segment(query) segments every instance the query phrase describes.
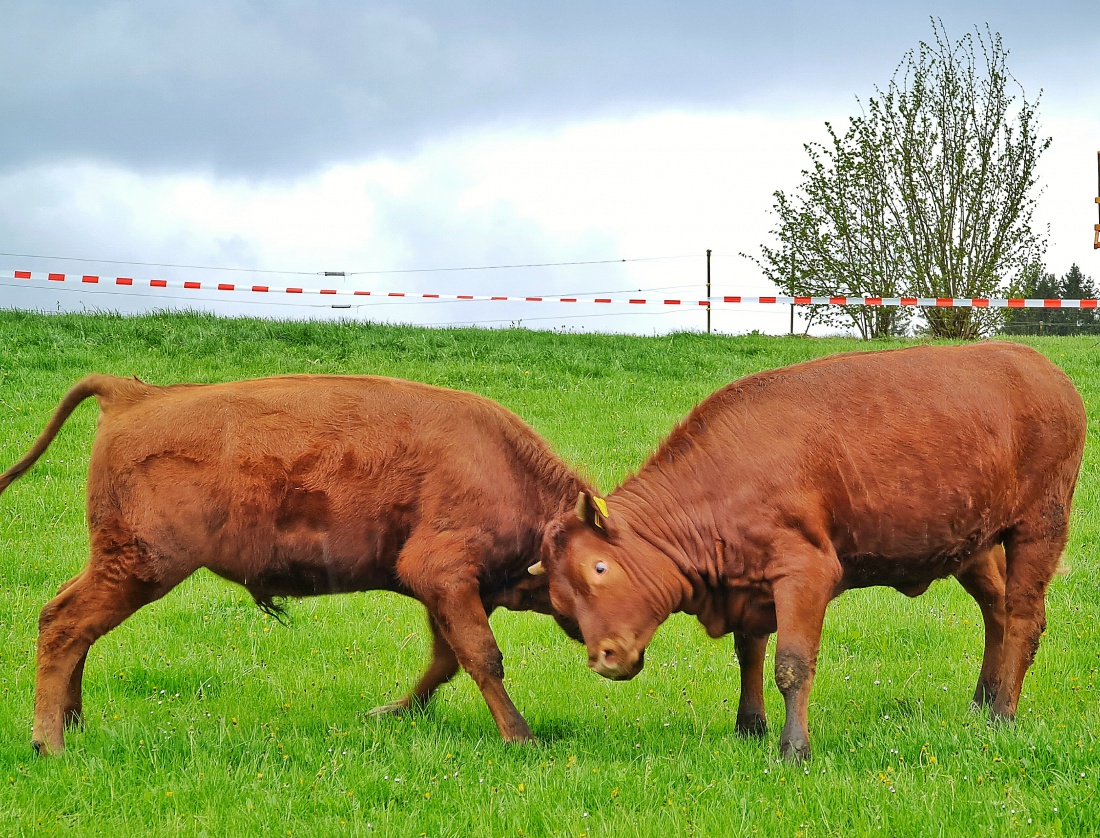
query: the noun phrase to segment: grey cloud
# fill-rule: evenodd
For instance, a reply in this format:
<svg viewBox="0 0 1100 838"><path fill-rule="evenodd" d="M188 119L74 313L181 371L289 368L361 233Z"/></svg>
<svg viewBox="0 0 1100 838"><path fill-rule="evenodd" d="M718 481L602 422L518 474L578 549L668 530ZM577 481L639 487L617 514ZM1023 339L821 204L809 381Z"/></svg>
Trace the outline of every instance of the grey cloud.
<svg viewBox="0 0 1100 838"><path fill-rule="evenodd" d="M795 105L826 95L852 97L885 80L902 53L931 32L926 11L896 11L887 4L693 2L588 2L364 3L330 0L314 3L187 2L17 2L0 9L0 171L60 160L91 159L146 171L189 170L254 178L289 177L341 161L408 153L425 140L488 124L524 124L633 113L652 108L769 107L779 97ZM1072 22L1092 16L1083 3L1061 4L1036 20L1031 4L962 2L942 12L953 36L985 20L1004 33L1011 49L1013 31L1026 35L1036 50L1055 38L1066 49L1087 35Z"/></svg>

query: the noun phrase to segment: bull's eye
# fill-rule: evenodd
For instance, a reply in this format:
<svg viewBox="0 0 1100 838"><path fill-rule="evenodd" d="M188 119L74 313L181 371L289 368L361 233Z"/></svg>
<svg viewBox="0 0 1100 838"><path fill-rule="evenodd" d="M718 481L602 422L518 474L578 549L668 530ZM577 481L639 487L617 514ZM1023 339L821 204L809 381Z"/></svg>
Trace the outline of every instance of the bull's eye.
<svg viewBox="0 0 1100 838"><path fill-rule="evenodd" d="M597 574L601 574L605 573L607 569L607 565L602 561L598 561L595 565L595 570Z"/></svg>

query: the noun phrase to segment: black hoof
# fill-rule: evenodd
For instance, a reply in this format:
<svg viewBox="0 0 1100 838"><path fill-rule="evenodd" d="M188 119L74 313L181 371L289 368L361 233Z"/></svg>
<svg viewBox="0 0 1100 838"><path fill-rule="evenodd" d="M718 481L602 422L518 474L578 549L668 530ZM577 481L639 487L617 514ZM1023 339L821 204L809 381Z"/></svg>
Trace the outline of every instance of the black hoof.
<svg viewBox="0 0 1100 838"><path fill-rule="evenodd" d="M407 705L395 702L390 704L375 707L367 712L367 716L372 717L379 717L406 713L409 709Z"/></svg>
<svg viewBox="0 0 1100 838"><path fill-rule="evenodd" d="M811 750L809 744L795 745L788 743L782 743L780 749L781 757L786 760L791 762L798 763L809 760L811 756Z"/></svg>
<svg viewBox="0 0 1100 838"><path fill-rule="evenodd" d="M757 715L739 716L736 723L736 730L738 734L744 737L759 738L765 737L767 732L767 722L765 717Z"/></svg>

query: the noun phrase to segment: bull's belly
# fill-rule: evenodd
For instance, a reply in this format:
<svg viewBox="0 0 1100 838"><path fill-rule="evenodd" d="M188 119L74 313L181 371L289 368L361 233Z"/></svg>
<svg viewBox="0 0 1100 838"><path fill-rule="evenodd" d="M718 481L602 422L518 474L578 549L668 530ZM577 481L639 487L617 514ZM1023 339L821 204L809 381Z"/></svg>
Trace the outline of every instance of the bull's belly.
<svg viewBox="0 0 1100 838"><path fill-rule="evenodd" d="M969 548L961 552L919 557L884 557L876 555L854 555L841 557L842 578L835 595L849 589L876 586L892 587L908 596L919 596L936 580L954 575L980 551ZM757 636L774 633L777 628L775 604L769 590L754 585L726 587L713 591L695 615L711 637L720 637L733 631Z"/></svg>
<svg viewBox="0 0 1100 838"><path fill-rule="evenodd" d="M877 586L892 587L910 596L920 595L934 581L956 574L962 566L976 551L971 544L957 550L922 556L886 556L871 554L854 554L840 557L842 571L841 590Z"/></svg>
<svg viewBox="0 0 1100 838"><path fill-rule="evenodd" d="M842 569L841 589L881 586L893 587L909 595L920 594L934 581L954 575L973 557L983 553L1001 540L1010 516L1008 510L995 508L989 503L960 504L948 498L939 505L930 504L924 508L936 510L935 516L874 513L853 516L839 515L839 519L859 522L850 526L838 527L833 536L833 545ZM899 503L886 507L896 513L905 508Z"/></svg>
<svg viewBox="0 0 1100 838"><path fill-rule="evenodd" d="M336 566L292 564L287 566L267 568L255 578L242 583L258 600L273 597L301 597L372 590L400 590L392 570L383 570L377 567L359 569Z"/></svg>
<svg viewBox="0 0 1100 838"><path fill-rule="evenodd" d="M289 550L286 545L275 545L256 556L223 556L207 562L205 566L217 575L243 586L258 600L280 597L302 597L373 590L404 591L395 572L395 556L373 554L369 549L358 555L344 555L332 552L319 539L312 545L298 544Z"/></svg>

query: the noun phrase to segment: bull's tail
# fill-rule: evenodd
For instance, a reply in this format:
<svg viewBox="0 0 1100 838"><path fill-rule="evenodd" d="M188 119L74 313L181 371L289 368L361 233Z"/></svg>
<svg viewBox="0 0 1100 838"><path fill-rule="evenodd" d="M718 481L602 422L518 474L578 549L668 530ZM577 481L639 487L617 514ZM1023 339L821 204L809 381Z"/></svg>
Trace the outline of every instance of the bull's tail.
<svg viewBox="0 0 1100 838"><path fill-rule="evenodd" d="M119 398L129 400L149 394L153 388L136 379L124 379L106 375L93 374L76 383L62 399L45 427L30 449L23 457L0 476L0 493L24 473L29 470L47 449L65 422L78 405L91 396L96 396L102 407Z"/></svg>

